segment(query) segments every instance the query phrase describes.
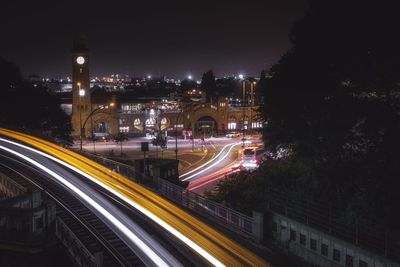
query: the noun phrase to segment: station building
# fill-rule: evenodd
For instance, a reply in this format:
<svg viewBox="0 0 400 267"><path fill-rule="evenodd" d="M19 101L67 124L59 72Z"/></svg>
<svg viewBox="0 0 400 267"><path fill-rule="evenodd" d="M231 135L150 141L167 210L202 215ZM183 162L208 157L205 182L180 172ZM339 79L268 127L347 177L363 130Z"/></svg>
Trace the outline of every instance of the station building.
<svg viewBox="0 0 400 267"><path fill-rule="evenodd" d="M109 92L104 91L98 92L90 87L89 71L90 55L84 38L80 37L75 39L72 51L72 97L65 96L63 107L70 113L73 130L73 136L87 138L93 136L105 138L123 131L130 136L139 136L152 135L157 132L161 132L166 135L179 135L201 137L207 137L226 134L229 130L248 133L262 129L262 122L254 96L255 82L243 81L243 97L239 102L227 96L216 99L212 102L206 100L205 93L199 88L190 89L178 96L174 93L146 90L139 92L124 90Z"/></svg>

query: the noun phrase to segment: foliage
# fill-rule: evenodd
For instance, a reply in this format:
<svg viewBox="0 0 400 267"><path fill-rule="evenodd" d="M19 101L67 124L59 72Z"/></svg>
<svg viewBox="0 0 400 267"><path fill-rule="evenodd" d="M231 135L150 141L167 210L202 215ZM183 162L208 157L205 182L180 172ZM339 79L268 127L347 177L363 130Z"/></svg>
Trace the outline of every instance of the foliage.
<svg viewBox="0 0 400 267"><path fill-rule="evenodd" d="M181 84L180 89L181 93L183 93L190 89L193 89L198 87L197 83L194 80L186 78L181 81Z"/></svg>
<svg viewBox="0 0 400 267"><path fill-rule="evenodd" d="M15 128L26 131L38 131L41 133L50 133L52 137L65 144L69 144L73 141L70 137L71 128L69 116L60 108L61 101L56 96L49 93L45 87L39 83L35 84L31 84L23 78L17 66L14 64L5 60L0 57L0 124L6 127Z"/></svg>
<svg viewBox="0 0 400 267"><path fill-rule="evenodd" d="M122 156L122 152L123 142L128 140L128 135L126 133L122 132L118 132L116 135L112 136L112 139L118 144L119 142L120 146L120 153Z"/></svg>
<svg viewBox="0 0 400 267"><path fill-rule="evenodd" d="M262 109L263 116L268 125L264 130L263 136L266 147L276 153L282 149L291 152L286 158L270 161L264 169L251 175L251 179L236 178L242 191L241 193L232 188L233 181L227 181L219 185L221 192L213 196L214 200L220 198L240 207L229 195L237 192L238 199L251 203L256 207L263 208L263 196L267 187L272 186L291 193L301 194L320 202L331 203L342 206L350 214L372 218L394 225L399 222L400 212L396 206L400 201L400 182L398 178L400 173L400 138L400 75L400 41L396 34L395 25L399 25L400 17L395 14L396 7L388 5L373 5L368 2L338 1L311 1L307 15L295 24L290 36L293 46L270 70L272 77L266 80L263 86L259 86L265 99Z"/></svg>
<svg viewBox="0 0 400 267"><path fill-rule="evenodd" d="M155 137L155 138L152 139L152 144L157 147L159 146L160 147L164 149L167 147L167 138L161 133L157 133Z"/></svg>
<svg viewBox="0 0 400 267"><path fill-rule="evenodd" d="M117 143L121 143L128 140L128 135L126 133L122 132L118 132L117 134L112 137L115 142Z"/></svg>
<svg viewBox="0 0 400 267"><path fill-rule="evenodd" d="M208 99L211 97L213 97L217 96L218 93L216 89L216 84L215 77L212 70L208 70L210 71L205 72L202 77L201 86L202 89L205 90Z"/></svg>

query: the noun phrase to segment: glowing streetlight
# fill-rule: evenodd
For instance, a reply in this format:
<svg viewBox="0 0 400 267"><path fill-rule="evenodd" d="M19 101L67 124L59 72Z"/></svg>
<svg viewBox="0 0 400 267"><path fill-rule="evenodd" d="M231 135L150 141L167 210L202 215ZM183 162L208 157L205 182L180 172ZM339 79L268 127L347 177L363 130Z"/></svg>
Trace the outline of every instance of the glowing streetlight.
<svg viewBox="0 0 400 267"><path fill-rule="evenodd" d="M188 75L188 79L191 80L192 79L192 75Z"/></svg>
<svg viewBox="0 0 400 267"><path fill-rule="evenodd" d="M149 75L148 74L147 79L151 79L151 75Z"/></svg>
<svg viewBox="0 0 400 267"><path fill-rule="evenodd" d="M244 79L244 75L242 74L240 74L238 75L239 79L243 80Z"/></svg>

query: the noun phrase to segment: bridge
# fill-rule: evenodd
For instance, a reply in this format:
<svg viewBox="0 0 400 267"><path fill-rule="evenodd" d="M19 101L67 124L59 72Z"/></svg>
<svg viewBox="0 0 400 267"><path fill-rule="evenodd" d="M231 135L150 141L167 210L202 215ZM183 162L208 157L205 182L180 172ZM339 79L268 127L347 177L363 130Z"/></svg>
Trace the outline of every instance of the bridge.
<svg viewBox="0 0 400 267"><path fill-rule="evenodd" d="M19 168L28 168L33 169L47 179L41 179L39 186L43 186L44 190L66 206L74 199L74 205L69 205L76 216L83 216L89 213L96 216L99 220L87 219L87 227L93 230L94 235L103 242L110 252L122 266L131 265L132 253L136 256L137 260L147 266L182 266L190 262L195 265L234 266L269 266L269 264L244 247L191 214L124 176L105 167L81 155L47 141L26 134L0 128L0 148L1 154L9 158L9 164L19 164ZM102 233L99 229L112 231L113 235ZM130 212L136 216L129 216ZM100 221L102 225L95 225ZM60 227L65 226L60 222ZM195 258L197 263L192 263ZM64 195L68 195L67 201Z"/></svg>

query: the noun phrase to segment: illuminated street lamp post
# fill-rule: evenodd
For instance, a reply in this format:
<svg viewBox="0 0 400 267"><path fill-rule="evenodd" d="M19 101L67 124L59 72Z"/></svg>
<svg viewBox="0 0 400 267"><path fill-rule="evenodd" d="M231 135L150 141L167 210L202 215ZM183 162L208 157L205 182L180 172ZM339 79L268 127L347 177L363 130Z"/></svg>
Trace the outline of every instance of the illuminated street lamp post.
<svg viewBox="0 0 400 267"><path fill-rule="evenodd" d="M254 92L253 91L255 87L256 83L254 80L252 83L251 81L251 94L250 99L251 97L250 115L250 135L254 134L253 133L253 116L252 118L253 114L254 100L254 94L253 96Z"/></svg>
<svg viewBox="0 0 400 267"><path fill-rule="evenodd" d="M183 106L182 108L179 112L176 118L175 129L175 150L176 160L178 160L178 134L177 127L179 119L183 112Z"/></svg>
<svg viewBox="0 0 400 267"><path fill-rule="evenodd" d="M242 80L242 88L243 92L242 101L242 139L243 143L242 146L244 149L245 145L245 112L245 81L242 74L239 75L239 76Z"/></svg>
<svg viewBox="0 0 400 267"><path fill-rule="evenodd" d="M85 90L81 88L81 83L79 82L77 83L78 89L79 99L78 104L79 102L79 117L80 135L80 148L82 151L82 112L81 97L84 97L85 95Z"/></svg>
<svg viewBox="0 0 400 267"><path fill-rule="evenodd" d="M110 107L114 107L115 103L112 102L108 105L104 106L102 105L95 109L88 115L80 129L80 149L82 152L82 136L84 132L84 129L86 124L89 119L90 118L98 111L103 109L107 109L110 105Z"/></svg>

